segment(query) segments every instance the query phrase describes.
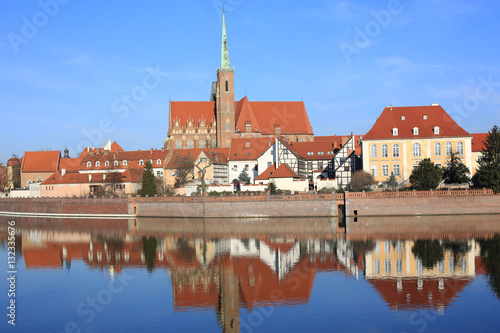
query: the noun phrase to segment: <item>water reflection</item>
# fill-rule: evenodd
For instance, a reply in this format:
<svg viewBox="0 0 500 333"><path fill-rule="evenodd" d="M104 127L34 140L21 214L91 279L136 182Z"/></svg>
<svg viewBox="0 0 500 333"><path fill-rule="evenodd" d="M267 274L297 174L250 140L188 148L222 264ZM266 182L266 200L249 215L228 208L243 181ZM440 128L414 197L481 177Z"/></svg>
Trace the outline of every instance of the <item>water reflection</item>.
<svg viewBox="0 0 500 333"><path fill-rule="evenodd" d="M254 308L270 305L303 305L310 301L314 280L319 272L337 272L353 279L364 279L380 296L391 310L432 309L443 312L478 275L487 275L491 289L500 297L500 236L491 233L491 228L483 234L475 229L475 238L462 239L464 233L440 232L441 239L429 239L427 233L417 234L384 235L378 232L373 239L362 233L337 233L336 221L324 220L281 221L149 220L104 220L16 219L19 232L18 246L28 270L45 269L71 269L71 262L82 261L92 270L107 271L112 278L126 268L144 269L153 274L160 269L168 271L172 285L174 310L184 312L200 309L212 309L223 330L238 332L240 328L240 315L243 308L251 312ZM7 235L0 233L0 239L5 245Z"/></svg>

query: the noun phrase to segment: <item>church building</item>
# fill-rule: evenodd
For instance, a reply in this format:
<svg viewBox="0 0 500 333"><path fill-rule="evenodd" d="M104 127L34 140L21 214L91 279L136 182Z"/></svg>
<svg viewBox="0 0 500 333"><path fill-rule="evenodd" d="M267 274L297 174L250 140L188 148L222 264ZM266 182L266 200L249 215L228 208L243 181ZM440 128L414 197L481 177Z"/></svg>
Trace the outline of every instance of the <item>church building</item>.
<svg viewBox="0 0 500 333"><path fill-rule="evenodd" d="M290 141L297 142L303 142L314 141L314 134L303 102L251 102L245 97L239 101L235 100L234 85L234 69L230 65L228 46L224 14L223 15L221 57L220 66L217 72L217 81L212 83L211 97L209 101L170 101L169 110L169 130L164 143L166 149L219 148L230 147L233 138L254 138L283 137Z"/></svg>

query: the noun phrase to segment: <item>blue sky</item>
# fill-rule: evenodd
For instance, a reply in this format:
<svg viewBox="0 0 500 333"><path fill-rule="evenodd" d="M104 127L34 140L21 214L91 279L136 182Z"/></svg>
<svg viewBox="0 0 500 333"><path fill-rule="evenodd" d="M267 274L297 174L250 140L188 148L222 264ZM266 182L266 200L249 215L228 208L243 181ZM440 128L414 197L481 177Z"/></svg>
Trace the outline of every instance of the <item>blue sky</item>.
<svg viewBox="0 0 500 333"><path fill-rule="evenodd" d="M374 2L360 1L296 1L226 0L226 21L231 63L235 70L236 99L246 96L252 101L304 100L315 135L366 134L386 105L403 106L441 104L464 129L470 132L485 132L500 123L499 2L494 0L463 1L453 0L401 1L394 0ZM23 0L0 0L0 110L2 121L0 162L6 162L13 153L20 156L26 151L47 149L62 150L68 145L72 157L85 145L102 146L102 140L115 140L126 150L161 148L168 129L168 101L208 100L220 59L222 1L214 0L171 1Z"/></svg>

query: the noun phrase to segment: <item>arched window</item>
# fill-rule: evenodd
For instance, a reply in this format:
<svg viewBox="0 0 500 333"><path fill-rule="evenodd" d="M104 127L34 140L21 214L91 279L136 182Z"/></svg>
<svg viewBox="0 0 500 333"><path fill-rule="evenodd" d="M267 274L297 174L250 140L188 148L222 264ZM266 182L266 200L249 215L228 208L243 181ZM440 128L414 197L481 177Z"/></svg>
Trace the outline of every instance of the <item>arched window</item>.
<svg viewBox="0 0 500 333"><path fill-rule="evenodd" d="M421 155L421 147L419 143L415 143L413 146L413 156L416 157L420 157Z"/></svg>
<svg viewBox="0 0 500 333"><path fill-rule="evenodd" d="M144 165L144 161L142 160L140 160L139 163L140 166L143 166Z"/></svg>
<svg viewBox="0 0 500 333"><path fill-rule="evenodd" d="M114 165L115 167L119 166L119 162L118 161L114 161Z"/></svg>
<svg viewBox="0 0 500 333"><path fill-rule="evenodd" d="M100 163L98 160L96 163L96 167L100 167Z"/></svg>
<svg viewBox="0 0 500 333"><path fill-rule="evenodd" d="M204 141L203 139L199 141L199 147L201 148L205 148L206 146L205 139Z"/></svg>
<svg viewBox="0 0 500 333"><path fill-rule="evenodd" d="M177 140L176 143L176 149L182 149L182 142L181 140Z"/></svg>
<svg viewBox="0 0 500 333"><path fill-rule="evenodd" d="M228 120L226 120L226 131L229 131L230 129L230 121Z"/></svg>
<svg viewBox="0 0 500 333"><path fill-rule="evenodd" d="M441 144L438 142L437 141L434 145L434 155L437 156L441 156Z"/></svg>
<svg viewBox="0 0 500 333"><path fill-rule="evenodd" d="M123 166L127 166L128 165L128 161L126 160L123 161Z"/></svg>
<svg viewBox="0 0 500 333"><path fill-rule="evenodd" d="M187 144L187 148L190 149L194 148L193 147L193 141L192 140L188 140Z"/></svg>
<svg viewBox="0 0 500 333"><path fill-rule="evenodd" d="M105 161L105 167L109 167L109 161Z"/></svg>
<svg viewBox="0 0 500 333"><path fill-rule="evenodd" d="M387 144L383 144L381 148L381 152L382 158L387 158L388 156L388 146Z"/></svg>
<svg viewBox="0 0 500 333"><path fill-rule="evenodd" d="M446 156L451 156L452 152L453 148L452 150L452 143L450 142L446 142L445 149Z"/></svg>
<svg viewBox="0 0 500 333"><path fill-rule="evenodd" d="M393 157L399 157L399 144L394 144L393 147Z"/></svg>
<svg viewBox="0 0 500 333"><path fill-rule="evenodd" d="M458 142L457 145L457 154L460 155L464 155L464 147L462 142Z"/></svg>
<svg viewBox="0 0 500 333"><path fill-rule="evenodd" d="M370 148L370 157L373 158L377 158L377 146L374 144L372 144Z"/></svg>
<svg viewBox="0 0 500 333"><path fill-rule="evenodd" d="M93 164L89 161L88 163L87 161L87 167L91 167L92 165Z"/></svg>
<svg viewBox="0 0 500 333"><path fill-rule="evenodd" d="M161 165L161 159L157 159L157 165Z"/></svg>

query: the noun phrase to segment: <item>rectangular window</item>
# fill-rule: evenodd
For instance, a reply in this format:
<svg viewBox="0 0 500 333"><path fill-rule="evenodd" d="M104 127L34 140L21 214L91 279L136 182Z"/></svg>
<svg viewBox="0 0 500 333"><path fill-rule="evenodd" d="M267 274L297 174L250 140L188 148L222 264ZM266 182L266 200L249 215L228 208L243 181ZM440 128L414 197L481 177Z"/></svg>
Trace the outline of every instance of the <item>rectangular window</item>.
<svg viewBox="0 0 500 333"><path fill-rule="evenodd" d="M401 274L403 270L403 264L402 260L397 260L396 263L396 270L397 274Z"/></svg>
<svg viewBox="0 0 500 333"><path fill-rule="evenodd" d="M248 171L249 169L249 165L245 165L245 171Z"/></svg>
<svg viewBox="0 0 500 333"><path fill-rule="evenodd" d="M378 177L378 170L377 165L372 165L371 168L371 173L373 177Z"/></svg>
<svg viewBox="0 0 500 333"><path fill-rule="evenodd" d="M382 165L382 176L384 177L388 177L389 175L389 166L387 165Z"/></svg>
<svg viewBox="0 0 500 333"><path fill-rule="evenodd" d="M374 260L374 274L376 275L380 274L380 261L378 260Z"/></svg>
<svg viewBox="0 0 500 333"><path fill-rule="evenodd" d="M273 162L268 162L267 164L267 168L271 167L272 163Z"/></svg>
<svg viewBox="0 0 500 333"><path fill-rule="evenodd" d="M323 162L322 161L318 161L318 170L322 170L323 168Z"/></svg>
<svg viewBox="0 0 500 333"><path fill-rule="evenodd" d="M308 170L312 170L313 166L312 167L312 162L308 162L307 164Z"/></svg>
<svg viewBox="0 0 500 333"><path fill-rule="evenodd" d="M399 164L394 164L393 167L393 172L395 176L399 177L400 175L400 168Z"/></svg>
<svg viewBox="0 0 500 333"><path fill-rule="evenodd" d="M392 268L392 264L390 260L388 259L386 259L384 263L385 265L385 273L387 274L391 274Z"/></svg>

